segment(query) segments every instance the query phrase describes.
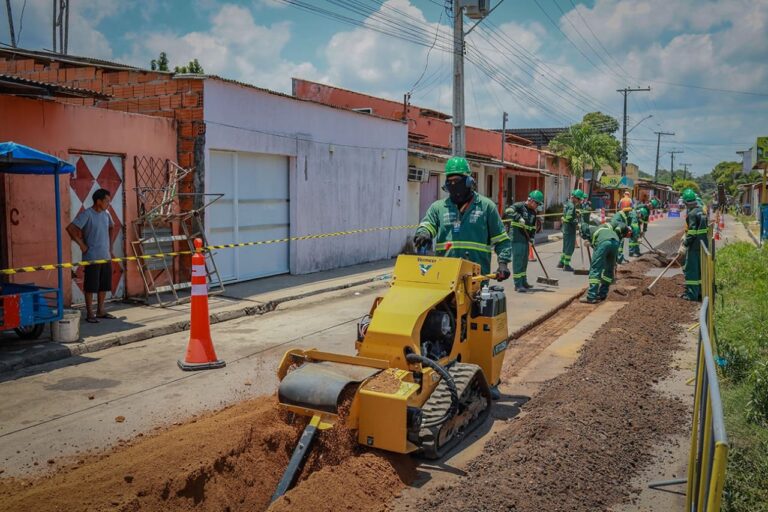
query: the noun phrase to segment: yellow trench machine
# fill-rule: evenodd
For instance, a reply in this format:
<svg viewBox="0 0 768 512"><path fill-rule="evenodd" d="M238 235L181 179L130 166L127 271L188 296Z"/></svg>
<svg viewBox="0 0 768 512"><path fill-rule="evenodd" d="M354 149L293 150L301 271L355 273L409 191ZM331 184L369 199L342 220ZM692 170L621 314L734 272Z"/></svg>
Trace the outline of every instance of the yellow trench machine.
<svg viewBox="0 0 768 512"><path fill-rule="evenodd" d="M500 286L488 286L489 276L481 275L479 265L463 259L401 254L397 259L391 286L384 296L376 298L370 311L358 324L357 355L334 354L313 349L292 349L285 354L278 368L278 398L280 406L298 415L311 417L273 499L277 498L289 489L298 473L316 432L341 421L357 432L358 443L366 446L398 453L413 453L429 459L439 459L488 417L491 405L491 387L498 384L508 338L505 294Z"/></svg>

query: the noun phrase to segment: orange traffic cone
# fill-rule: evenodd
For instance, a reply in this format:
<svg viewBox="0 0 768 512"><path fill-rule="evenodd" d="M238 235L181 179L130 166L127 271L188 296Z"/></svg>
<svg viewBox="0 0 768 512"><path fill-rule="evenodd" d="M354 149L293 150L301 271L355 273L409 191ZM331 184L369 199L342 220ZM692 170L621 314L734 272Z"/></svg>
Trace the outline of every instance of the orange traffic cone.
<svg viewBox="0 0 768 512"><path fill-rule="evenodd" d="M207 278L205 258L202 252L202 240L196 237L194 244L196 252L192 255L191 310L190 336L184 361L178 360L178 366L183 370L188 371L220 368L226 365L225 361L217 359L213 345L210 332L208 301Z"/></svg>
<svg viewBox="0 0 768 512"><path fill-rule="evenodd" d="M536 260L535 253L534 255L533 245L531 244L529 244L529 254L528 258L529 262L535 262Z"/></svg>
<svg viewBox="0 0 768 512"><path fill-rule="evenodd" d="M718 228L720 230L724 230L725 228L724 221L724 217L723 215L719 215L719 219Z"/></svg>
<svg viewBox="0 0 768 512"><path fill-rule="evenodd" d="M719 228L717 229L715 229L714 238L715 241L719 241L720 239L720 232Z"/></svg>

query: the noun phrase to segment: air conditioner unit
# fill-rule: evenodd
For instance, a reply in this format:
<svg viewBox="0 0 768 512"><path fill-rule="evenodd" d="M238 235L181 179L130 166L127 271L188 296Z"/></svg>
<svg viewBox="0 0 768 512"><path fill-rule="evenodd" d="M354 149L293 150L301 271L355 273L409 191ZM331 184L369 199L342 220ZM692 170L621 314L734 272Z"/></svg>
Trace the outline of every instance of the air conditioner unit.
<svg viewBox="0 0 768 512"><path fill-rule="evenodd" d="M409 166L408 172L407 181L412 182L429 182L429 173L428 169L418 168L414 166Z"/></svg>
<svg viewBox="0 0 768 512"><path fill-rule="evenodd" d="M464 10L466 16L471 19L478 20L483 19L488 13L490 9L490 0L461 0L460 3Z"/></svg>

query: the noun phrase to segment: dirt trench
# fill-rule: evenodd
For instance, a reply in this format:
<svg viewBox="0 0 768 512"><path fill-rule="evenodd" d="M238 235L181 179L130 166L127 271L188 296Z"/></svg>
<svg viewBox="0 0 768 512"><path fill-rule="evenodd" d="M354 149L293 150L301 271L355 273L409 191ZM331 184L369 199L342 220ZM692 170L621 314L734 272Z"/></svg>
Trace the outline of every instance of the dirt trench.
<svg viewBox="0 0 768 512"><path fill-rule="evenodd" d="M270 499L294 449L303 428L301 420L290 425L272 397L246 401L210 414L124 442L106 452L90 454L65 464L52 474L37 478L0 480L0 509L18 512L98 511L155 512L175 510L226 511L263 511L269 508ZM272 506L269 510L374 510L391 499L414 477L413 459L361 451L345 429L334 429L320 433L297 486Z"/></svg>

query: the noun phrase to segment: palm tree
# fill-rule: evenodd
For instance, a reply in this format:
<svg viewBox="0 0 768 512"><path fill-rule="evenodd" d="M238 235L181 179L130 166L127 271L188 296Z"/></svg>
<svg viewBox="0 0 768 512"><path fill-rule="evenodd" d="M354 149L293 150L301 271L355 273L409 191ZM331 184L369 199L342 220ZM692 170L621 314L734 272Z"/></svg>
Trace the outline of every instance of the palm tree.
<svg viewBox="0 0 768 512"><path fill-rule="evenodd" d="M583 122L572 125L568 130L557 135L550 143L550 147L558 157L565 158L568 162L571 170L577 179L581 178L585 169L599 169L606 164L617 170L619 166L618 156L620 152L619 142L611 135L597 130L589 123Z"/></svg>

